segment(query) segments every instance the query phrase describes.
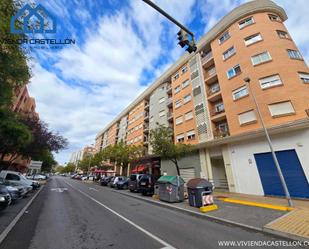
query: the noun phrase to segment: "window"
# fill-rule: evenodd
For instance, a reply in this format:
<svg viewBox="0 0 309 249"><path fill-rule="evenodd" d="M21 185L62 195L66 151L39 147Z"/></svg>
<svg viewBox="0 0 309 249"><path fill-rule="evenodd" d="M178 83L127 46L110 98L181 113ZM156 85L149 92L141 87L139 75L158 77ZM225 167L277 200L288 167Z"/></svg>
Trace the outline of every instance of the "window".
<svg viewBox="0 0 309 249"><path fill-rule="evenodd" d="M183 116L179 116L181 117L177 117L175 120L176 125L178 125L182 123L183 121Z"/></svg>
<svg viewBox="0 0 309 249"><path fill-rule="evenodd" d="M261 41L262 39L261 34L259 33L252 35L245 38L244 41L246 46L248 46L257 42Z"/></svg>
<svg viewBox="0 0 309 249"><path fill-rule="evenodd" d="M195 138L195 131L193 130L189 131L187 133L187 139L190 140L194 140Z"/></svg>
<svg viewBox="0 0 309 249"><path fill-rule="evenodd" d="M253 110L250 110L250 111L239 114L238 117L240 125L242 125L252 123L256 121L257 120L255 114Z"/></svg>
<svg viewBox="0 0 309 249"><path fill-rule="evenodd" d="M269 14L268 16L271 21L279 21L280 23L281 19L279 17L279 16L273 14Z"/></svg>
<svg viewBox="0 0 309 249"><path fill-rule="evenodd" d="M177 143L178 142L184 142L184 134L180 134L176 136Z"/></svg>
<svg viewBox="0 0 309 249"><path fill-rule="evenodd" d="M241 73L241 70L240 65L238 65L234 66L233 68L231 68L227 71L227 75L228 79L229 79Z"/></svg>
<svg viewBox="0 0 309 249"><path fill-rule="evenodd" d="M175 79L173 80L177 80L179 77L179 73L176 73L173 78Z"/></svg>
<svg viewBox="0 0 309 249"><path fill-rule="evenodd" d="M291 59L298 59L302 60L302 57L299 51L295 50L287 49L288 54Z"/></svg>
<svg viewBox="0 0 309 249"><path fill-rule="evenodd" d="M184 97L184 103L186 103L190 101L191 99L192 98L190 94L189 94L185 96Z"/></svg>
<svg viewBox="0 0 309 249"><path fill-rule="evenodd" d="M309 74L307 73L299 73L299 76L301 80L305 83L309 83Z"/></svg>
<svg viewBox="0 0 309 249"><path fill-rule="evenodd" d="M175 103L175 108L179 108L182 104L182 100L177 100Z"/></svg>
<svg viewBox="0 0 309 249"><path fill-rule="evenodd" d="M159 117L161 117L165 116L165 111L163 110L159 112Z"/></svg>
<svg viewBox="0 0 309 249"><path fill-rule="evenodd" d="M219 40L219 44L221 44L225 41L230 38L230 35L228 31L225 31L222 35L218 40Z"/></svg>
<svg viewBox="0 0 309 249"><path fill-rule="evenodd" d="M282 85L282 82L279 76L280 75L272 75L274 76L270 76L263 78L262 77L259 81L262 89L264 89L278 85Z"/></svg>
<svg viewBox="0 0 309 249"><path fill-rule="evenodd" d="M275 117L283 116L293 114L295 113L295 111L293 107L291 102L289 101L284 101L286 102L277 103L268 105L269 110L272 116Z"/></svg>
<svg viewBox="0 0 309 249"><path fill-rule="evenodd" d="M289 39L289 36L287 32L279 30L276 31L279 37L279 38L284 39Z"/></svg>
<svg viewBox="0 0 309 249"><path fill-rule="evenodd" d="M186 121L192 119L193 117L193 113L191 110L189 113L188 111L185 115L185 119Z"/></svg>
<svg viewBox="0 0 309 249"><path fill-rule="evenodd" d="M180 86L176 86L178 87L175 87L175 94L179 92L180 92L181 89Z"/></svg>
<svg viewBox="0 0 309 249"><path fill-rule="evenodd" d="M241 29L249 25L254 23L254 21L253 17L248 17L250 18L246 18L246 19L239 22L239 28Z"/></svg>
<svg viewBox="0 0 309 249"><path fill-rule="evenodd" d="M265 52L258 54L251 57L252 64L255 66L256 65L269 61L272 59L269 53L270 52Z"/></svg>
<svg viewBox="0 0 309 249"><path fill-rule="evenodd" d="M18 175L9 173L7 174L5 179L8 180L16 181L20 181L20 177Z"/></svg>
<svg viewBox="0 0 309 249"><path fill-rule="evenodd" d="M159 99L159 103L163 103L165 101L165 97L163 97Z"/></svg>
<svg viewBox="0 0 309 249"><path fill-rule="evenodd" d="M189 84L189 80L187 80L182 83L182 88L184 88L188 86Z"/></svg>
<svg viewBox="0 0 309 249"><path fill-rule="evenodd" d="M230 48L223 53L223 59L226 60L227 59L236 53L236 51L234 47L234 46Z"/></svg>
<svg viewBox="0 0 309 249"><path fill-rule="evenodd" d="M182 71L182 75L183 74L188 71L188 68L185 66L184 66L181 71Z"/></svg>
<svg viewBox="0 0 309 249"><path fill-rule="evenodd" d="M233 91L232 96L233 94L233 99L236 100L248 95L249 94L248 91L247 87L245 86L242 87L237 89Z"/></svg>

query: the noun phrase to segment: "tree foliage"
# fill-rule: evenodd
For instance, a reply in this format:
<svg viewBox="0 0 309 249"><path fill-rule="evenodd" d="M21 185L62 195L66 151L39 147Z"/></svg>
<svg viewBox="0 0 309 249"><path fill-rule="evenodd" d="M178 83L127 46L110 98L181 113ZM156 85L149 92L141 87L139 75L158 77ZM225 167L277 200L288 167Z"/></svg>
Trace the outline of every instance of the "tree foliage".
<svg viewBox="0 0 309 249"><path fill-rule="evenodd" d="M152 146L153 152L155 155L159 156L163 159L165 159L169 160L173 162L176 168L178 176L180 173L178 162L179 159L192 151L192 146L187 144L184 144L180 143L174 144L173 139L173 131L171 128L163 126L158 124L157 128L150 131L150 145Z"/></svg>

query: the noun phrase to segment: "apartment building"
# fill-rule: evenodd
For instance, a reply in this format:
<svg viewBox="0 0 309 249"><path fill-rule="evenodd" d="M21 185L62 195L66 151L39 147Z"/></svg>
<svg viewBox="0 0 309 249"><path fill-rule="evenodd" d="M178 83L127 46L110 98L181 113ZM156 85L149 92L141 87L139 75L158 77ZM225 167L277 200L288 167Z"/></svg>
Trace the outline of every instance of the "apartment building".
<svg viewBox="0 0 309 249"><path fill-rule="evenodd" d="M84 159L88 156L92 156L97 152L96 147L89 146L85 146L83 149L76 151L72 153L69 162L71 163L75 163L73 164L78 165L78 163Z"/></svg>
<svg viewBox="0 0 309 249"><path fill-rule="evenodd" d="M158 121L174 129L174 143L190 143L196 148L194 153L179 160L181 175L187 180L194 177L205 177L214 183L216 187L229 191L249 194L282 196L284 194L253 100L252 93L254 93L262 114L263 119L272 139L277 156L291 195L298 198L309 198L309 157L307 152L309 147L309 70L290 34L284 24L288 17L282 8L269 0L259 0L246 3L232 10L201 38L197 45L198 49L195 54L185 54L177 61L106 127L96 137L98 144L115 124L128 120L125 137L123 128L121 135L128 144L144 144L151 151L147 144L149 129L153 129ZM161 172L176 174L173 164L167 161L161 160ZM250 77L250 85L243 80Z"/></svg>

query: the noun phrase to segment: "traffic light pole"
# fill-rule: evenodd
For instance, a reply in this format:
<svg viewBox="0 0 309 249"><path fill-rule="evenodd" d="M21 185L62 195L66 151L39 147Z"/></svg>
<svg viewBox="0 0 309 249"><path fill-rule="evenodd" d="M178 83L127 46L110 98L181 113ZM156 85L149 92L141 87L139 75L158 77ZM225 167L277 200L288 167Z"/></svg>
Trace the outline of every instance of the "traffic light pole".
<svg viewBox="0 0 309 249"><path fill-rule="evenodd" d="M160 13L168 19L175 24L180 28L186 32L191 35L192 39L193 42L195 43L193 31L192 33L190 30L180 23L175 19L159 7L151 1L149 0L141 0L143 1L147 4L149 5Z"/></svg>

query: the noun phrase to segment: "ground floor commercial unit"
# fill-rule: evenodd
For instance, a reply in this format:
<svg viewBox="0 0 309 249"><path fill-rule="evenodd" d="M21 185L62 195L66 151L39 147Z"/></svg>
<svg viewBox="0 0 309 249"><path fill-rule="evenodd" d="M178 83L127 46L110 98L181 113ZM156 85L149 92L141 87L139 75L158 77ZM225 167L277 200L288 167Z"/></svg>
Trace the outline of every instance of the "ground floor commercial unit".
<svg viewBox="0 0 309 249"><path fill-rule="evenodd" d="M198 150L187 156L179 160L180 175L186 180L196 177L203 177L208 179L215 184L216 189L239 193L258 195L280 196L284 196L284 192L266 138L262 130L257 132L236 137L230 137L200 145ZM297 198L309 198L309 131L308 120L269 129L272 141L280 166L291 196ZM164 160L161 161L161 173L172 174L176 174L176 168L172 162Z"/></svg>

